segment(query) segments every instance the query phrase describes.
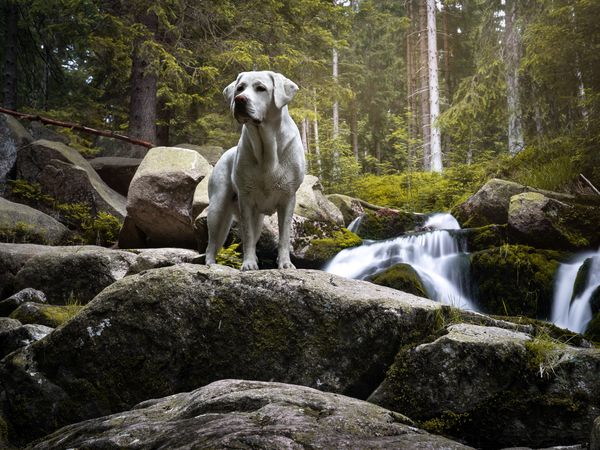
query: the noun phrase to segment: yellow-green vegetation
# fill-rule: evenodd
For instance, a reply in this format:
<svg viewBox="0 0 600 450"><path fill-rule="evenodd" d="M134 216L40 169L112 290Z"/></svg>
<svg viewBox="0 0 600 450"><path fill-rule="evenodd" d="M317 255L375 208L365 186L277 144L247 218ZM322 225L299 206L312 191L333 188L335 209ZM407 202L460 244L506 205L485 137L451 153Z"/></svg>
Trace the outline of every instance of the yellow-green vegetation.
<svg viewBox="0 0 600 450"><path fill-rule="evenodd" d="M39 209L44 210L75 231L72 241L77 244L91 244L107 246L113 245L117 241L122 223L118 218L108 213L100 211L96 215L92 211L92 207L86 203L61 203L52 197L43 193L41 186L37 183L31 183L22 179L10 180L11 195L21 201Z"/></svg>
<svg viewBox="0 0 600 450"><path fill-rule="evenodd" d="M306 256L308 259L320 261L326 261L332 258L343 249L358 246L362 244L362 239L358 236L345 228L340 228L342 229L332 231L330 235L331 236L314 239L310 241Z"/></svg>
<svg viewBox="0 0 600 450"><path fill-rule="evenodd" d="M47 237L43 230L42 230L24 222L17 222L13 225L7 224L0 224L0 242L13 243L24 243L43 244L47 244Z"/></svg>
<svg viewBox="0 0 600 450"><path fill-rule="evenodd" d="M386 208L373 211L368 211L362 216L358 233L365 239L381 240L392 238L413 230L419 225L423 225L424 216L417 215L413 213L404 211L397 211Z"/></svg>
<svg viewBox="0 0 600 450"><path fill-rule="evenodd" d="M563 351L567 345L557 340L546 334L541 333L525 344L529 357L527 362L529 369L538 373L541 378L546 377L548 378L555 375L554 370L560 360Z"/></svg>
<svg viewBox="0 0 600 450"><path fill-rule="evenodd" d="M465 200L477 190L489 177L489 167L482 164L462 165L448 168L441 174L429 172L408 172L384 175L365 174L359 177L342 192L335 192L360 198L373 204L412 211L421 212L430 212L449 211L452 206Z"/></svg>
<svg viewBox="0 0 600 450"><path fill-rule="evenodd" d="M241 268L243 262L241 253L238 249L241 243L234 243L229 246L221 249L216 256L216 262L219 264L239 269Z"/></svg>
<svg viewBox="0 0 600 450"><path fill-rule="evenodd" d="M447 435L451 432L456 432L456 430L460 428L470 421L470 413L457 413L450 411L444 411L441 416L436 417L422 422L420 424L422 428L434 434L443 435Z"/></svg>
<svg viewBox="0 0 600 450"><path fill-rule="evenodd" d="M65 305L35 304L35 307L27 307L21 306L11 313L10 317L18 320L24 324L39 324L55 328L65 323L75 316L83 307L81 303L71 297Z"/></svg>

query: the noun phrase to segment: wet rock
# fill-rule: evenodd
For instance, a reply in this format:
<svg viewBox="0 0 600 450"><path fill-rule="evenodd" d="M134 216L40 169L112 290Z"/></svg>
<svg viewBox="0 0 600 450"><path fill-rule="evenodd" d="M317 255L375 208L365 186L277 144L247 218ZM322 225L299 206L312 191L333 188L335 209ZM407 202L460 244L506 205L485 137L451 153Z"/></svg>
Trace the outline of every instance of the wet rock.
<svg viewBox="0 0 600 450"><path fill-rule="evenodd" d="M367 211L362 217L356 228L355 233L363 239L376 240L382 240L397 237L411 231L423 226L427 218L425 215L383 208L375 211Z"/></svg>
<svg viewBox="0 0 600 450"><path fill-rule="evenodd" d="M413 294L421 297L428 298L427 292L419 275L409 264L400 263L391 267L368 278L372 283L388 287Z"/></svg>
<svg viewBox="0 0 600 450"><path fill-rule="evenodd" d="M26 324L0 332L0 359L20 348L25 347L45 337L53 331L54 329L43 325L33 324Z"/></svg>

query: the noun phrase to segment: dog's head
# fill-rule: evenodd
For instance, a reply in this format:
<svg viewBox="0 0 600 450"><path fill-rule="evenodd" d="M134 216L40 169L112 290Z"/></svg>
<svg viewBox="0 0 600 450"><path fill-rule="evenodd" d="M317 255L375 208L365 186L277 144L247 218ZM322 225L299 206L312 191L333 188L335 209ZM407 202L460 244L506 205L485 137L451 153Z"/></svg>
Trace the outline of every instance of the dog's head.
<svg viewBox="0 0 600 450"><path fill-rule="evenodd" d="M243 72L239 74L236 80L224 89L223 93L229 104L235 118L241 123L246 123L250 122L255 125L259 125L264 121L279 115L282 108L290 102L298 89L297 85L282 75L271 71L260 71L258 72Z"/></svg>

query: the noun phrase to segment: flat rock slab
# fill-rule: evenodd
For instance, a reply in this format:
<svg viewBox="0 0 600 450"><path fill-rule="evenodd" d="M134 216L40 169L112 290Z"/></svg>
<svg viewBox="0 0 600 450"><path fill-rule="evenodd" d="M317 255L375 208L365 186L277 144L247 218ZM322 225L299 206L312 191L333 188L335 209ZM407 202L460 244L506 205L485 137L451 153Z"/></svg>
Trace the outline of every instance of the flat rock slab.
<svg viewBox="0 0 600 450"><path fill-rule="evenodd" d="M288 384L233 380L222 380L189 393L182 393L161 399L144 402L129 411L80 423L63 428L28 448L39 450L61 448L117 448L124 449L157 448L181 449L186 448L201 448L304 449L308 448L353 449L465 449L470 448L440 436L431 435L410 425L410 420L401 415L365 402L340 395L324 393L310 388Z"/></svg>

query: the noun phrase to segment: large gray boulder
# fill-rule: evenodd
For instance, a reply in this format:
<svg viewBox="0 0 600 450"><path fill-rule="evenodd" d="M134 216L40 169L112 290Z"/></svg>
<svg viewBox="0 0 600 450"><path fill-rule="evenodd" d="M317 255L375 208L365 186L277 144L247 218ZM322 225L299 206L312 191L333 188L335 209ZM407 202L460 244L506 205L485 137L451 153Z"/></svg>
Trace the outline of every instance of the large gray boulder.
<svg viewBox="0 0 600 450"><path fill-rule="evenodd" d="M58 251L42 253L27 260L15 276L14 283L16 289L33 288L44 291L50 304L60 305L72 302L83 304L87 303L102 290L119 279L124 277L136 259L136 255L130 252L108 249L101 247L88 246L68 248Z"/></svg>
<svg viewBox="0 0 600 450"><path fill-rule="evenodd" d="M141 401L190 390L220 379L233 378L272 380L303 385L361 398L368 396L381 381L398 348L432 333L441 304L365 282L344 279L318 271L263 271L243 272L217 265L205 266L182 264L125 277L104 290L76 316L44 340L11 355L0 364L0 372L11 406L8 418L19 434L30 439L51 432L62 425L127 409Z"/></svg>
<svg viewBox="0 0 600 450"><path fill-rule="evenodd" d="M183 148L196 151L210 164L214 166L226 150L220 146L212 145L198 145L187 143L177 144L176 147Z"/></svg>
<svg viewBox="0 0 600 450"><path fill-rule="evenodd" d="M586 206L554 199L537 192L527 192L510 197L508 216L509 229L522 241L538 247L574 250L585 249L596 249L600 244L600 206Z"/></svg>
<svg viewBox="0 0 600 450"><path fill-rule="evenodd" d="M31 288L25 288L0 302L0 316L7 316L13 312L17 308L21 305L28 302L43 303L47 303L46 295L41 291Z"/></svg>
<svg viewBox="0 0 600 450"><path fill-rule="evenodd" d="M196 248L196 242L193 229L192 204L196 187L211 171L211 166L200 154L192 150L173 147L157 147L150 150L140 165L130 185L127 201L127 214L132 223L145 235L148 247L161 247L165 246L191 248ZM123 239L119 239L119 247L132 247Z"/></svg>
<svg viewBox="0 0 600 450"><path fill-rule="evenodd" d="M348 196L340 194L330 194L325 197L336 206L340 211L344 219L344 225L347 226L353 221L362 215L365 211L361 200Z"/></svg>
<svg viewBox="0 0 600 450"><path fill-rule="evenodd" d="M68 426L48 436L30 448L38 450L60 448L113 448L128 449L151 448L205 448L302 449L306 448L355 449L462 449L471 448L440 436L436 436L413 427L409 419L399 414L362 401L338 395L325 393L310 388L288 384L234 380L222 380L194 391L144 402L129 411Z"/></svg>
<svg viewBox="0 0 600 450"><path fill-rule="evenodd" d="M294 213L299 216L305 217L310 220L326 222L330 222L344 227L344 219L342 214L338 208L324 195L322 186L318 178L312 175L305 175L304 179L296 194L296 203Z"/></svg>
<svg viewBox="0 0 600 450"><path fill-rule="evenodd" d="M126 197L128 193L129 186L142 160L139 158L115 157L98 157L93 159L89 160L90 165L94 168L101 178L107 185L120 194Z"/></svg>
<svg viewBox="0 0 600 450"><path fill-rule="evenodd" d="M10 115L0 113L0 194L4 193L6 183L8 175L14 168L17 158L17 149L22 146L32 142L33 138L21 124L20 122Z"/></svg>
<svg viewBox="0 0 600 450"><path fill-rule="evenodd" d="M56 245L65 241L69 234L69 230L63 225L52 217L44 213L26 205L12 202L0 197L0 238L6 242L30 243Z"/></svg>
<svg viewBox="0 0 600 450"><path fill-rule="evenodd" d="M64 203L85 202L95 211L103 211L111 214L123 220L125 213L125 198L107 186L84 157L74 149L62 143L44 140L39 140L18 150L16 177L31 182L40 183L43 192Z"/></svg>
<svg viewBox="0 0 600 450"><path fill-rule="evenodd" d="M553 340L547 336L534 338L529 334L492 327L462 324L449 325L438 339L402 349L380 387L369 397L369 401L390 409L401 412L416 420L426 429L449 436L459 436L471 445L484 448L495 447L530 446L536 448L562 444L581 444L588 441L592 424L600 409L600 379L597 375L600 368L600 349L574 348Z"/></svg>

